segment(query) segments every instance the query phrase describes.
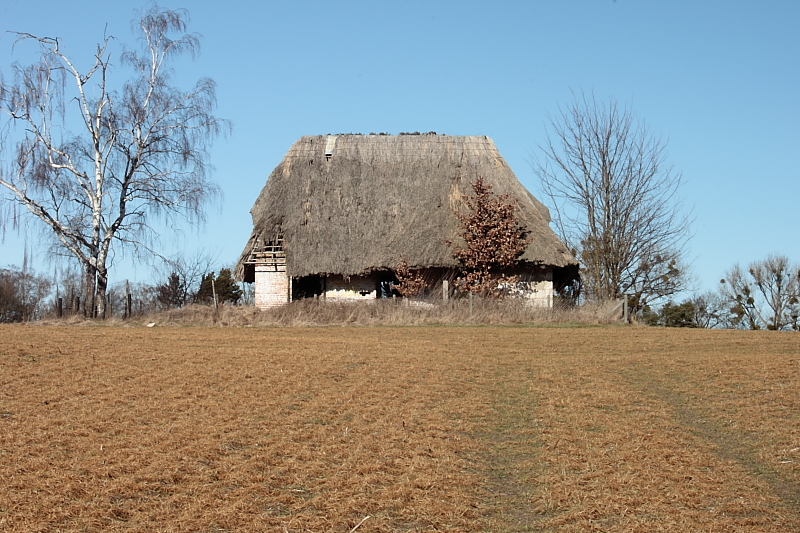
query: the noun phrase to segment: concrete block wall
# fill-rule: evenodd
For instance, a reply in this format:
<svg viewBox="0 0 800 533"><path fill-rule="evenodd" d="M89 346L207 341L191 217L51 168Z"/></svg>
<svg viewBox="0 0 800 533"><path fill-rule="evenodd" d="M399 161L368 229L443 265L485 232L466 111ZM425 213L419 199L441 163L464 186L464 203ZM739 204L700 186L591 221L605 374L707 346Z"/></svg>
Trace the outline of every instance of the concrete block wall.
<svg viewBox="0 0 800 533"><path fill-rule="evenodd" d="M536 281L520 282L525 288L521 296L527 300L532 305L536 307L544 307L548 308L552 307L554 295L553 282L548 280L543 281Z"/></svg>
<svg viewBox="0 0 800 533"><path fill-rule="evenodd" d="M552 307L554 298L553 276L552 269L545 269L541 271L533 273L529 272L521 274L519 280L514 286L512 290L514 296L525 299L532 305L538 307Z"/></svg>
<svg viewBox="0 0 800 533"><path fill-rule="evenodd" d="M324 298L328 300L341 301L352 301L373 300L377 298L377 281L373 276L357 277L353 276L347 280L341 276L331 276L326 279Z"/></svg>

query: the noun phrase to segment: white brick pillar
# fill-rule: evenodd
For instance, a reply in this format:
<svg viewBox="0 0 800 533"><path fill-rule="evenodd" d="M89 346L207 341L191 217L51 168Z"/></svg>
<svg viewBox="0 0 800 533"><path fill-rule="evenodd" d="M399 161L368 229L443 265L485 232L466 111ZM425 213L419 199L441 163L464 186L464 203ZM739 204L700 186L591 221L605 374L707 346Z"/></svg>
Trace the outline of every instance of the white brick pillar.
<svg viewBox="0 0 800 533"><path fill-rule="evenodd" d="M276 265L255 264L255 306L261 309L266 309L283 305L289 303L291 299L291 282L284 268L277 267Z"/></svg>

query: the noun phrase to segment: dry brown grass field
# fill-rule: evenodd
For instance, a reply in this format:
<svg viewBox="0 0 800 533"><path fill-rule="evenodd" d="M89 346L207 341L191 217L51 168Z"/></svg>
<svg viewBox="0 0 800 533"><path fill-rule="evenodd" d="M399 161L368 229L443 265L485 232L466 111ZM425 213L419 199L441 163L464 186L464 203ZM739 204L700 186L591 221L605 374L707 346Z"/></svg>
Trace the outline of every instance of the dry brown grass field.
<svg viewBox="0 0 800 533"><path fill-rule="evenodd" d="M363 327L291 328L93 327L71 326L0 326L0 531L29 532L123 531L128 532L358 532L423 531L800 532L800 333L647 329L634 327Z"/></svg>

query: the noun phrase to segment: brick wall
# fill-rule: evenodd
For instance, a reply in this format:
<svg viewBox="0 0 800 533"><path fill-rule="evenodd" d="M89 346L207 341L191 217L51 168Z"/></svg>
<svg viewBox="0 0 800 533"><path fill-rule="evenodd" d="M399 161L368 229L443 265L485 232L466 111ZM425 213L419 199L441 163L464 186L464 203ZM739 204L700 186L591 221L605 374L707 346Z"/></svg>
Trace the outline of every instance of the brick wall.
<svg viewBox="0 0 800 533"><path fill-rule="evenodd" d="M274 266L260 265L255 265L255 306L261 309L265 309L284 305L290 301L291 289L291 281L284 270L278 269Z"/></svg>

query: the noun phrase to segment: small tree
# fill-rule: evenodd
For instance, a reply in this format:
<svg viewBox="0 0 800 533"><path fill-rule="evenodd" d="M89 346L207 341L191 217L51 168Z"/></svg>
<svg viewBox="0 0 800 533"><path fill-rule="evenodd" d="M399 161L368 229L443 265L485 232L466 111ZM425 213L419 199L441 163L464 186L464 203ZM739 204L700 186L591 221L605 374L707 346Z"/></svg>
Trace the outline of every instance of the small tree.
<svg viewBox="0 0 800 533"><path fill-rule="evenodd" d="M492 190L492 185L484 182L483 177L478 177L471 185L474 195L461 195L466 207L466 212L454 211L461 230L459 234L467 246L461 246L448 240L447 244L453 248L453 254L462 264L462 276L457 279L457 288L462 291L485 296L503 296L507 291L507 287L517 282L519 277L506 274L503 270L515 265L527 246L531 241L526 237L527 233L521 226L515 212L517 202L507 194L497 196Z"/></svg>
<svg viewBox="0 0 800 533"><path fill-rule="evenodd" d="M131 316L140 316L158 310L157 290L155 286L145 282L139 282L137 283L130 283L129 287L132 299L132 303ZM118 307L121 311L124 307ZM125 294L120 291L120 295Z"/></svg>
<svg viewBox="0 0 800 533"><path fill-rule="evenodd" d="M80 267L74 261L60 266L56 270L54 277L56 297L61 298L62 304L62 312L68 316L80 313L81 309L81 304L84 303L81 299L84 277Z"/></svg>
<svg viewBox="0 0 800 533"><path fill-rule="evenodd" d="M698 328L725 328L729 326L729 321L727 320L726 305L724 300L718 292L707 291L707 292L694 296L691 300L694 307L694 321Z"/></svg>
<svg viewBox="0 0 800 533"><path fill-rule="evenodd" d="M668 302L663 305L660 313L663 326L668 327L686 327L693 328L697 327L695 320L695 310L693 302L688 300L680 304L675 304Z"/></svg>
<svg viewBox="0 0 800 533"><path fill-rule="evenodd" d="M169 276L166 283L156 286L157 295L157 299L162 308L168 309L173 308L179 308L186 304L185 282L178 273L172 272Z"/></svg>
<svg viewBox="0 0 800 533"><path fill-rule="evenodd" d="M652 310L649 306L645 306L640 313L640 320L645 324L649 326L672 327L683 327L694 328L698 326L695 320L695 311L694 304L690 299L680 304L675 304L671 302L667 302L657 311Z"/></svg>
<svg viewBox="0 0 800 533"><path fill-rule="evenodd" d="M231 270L227 268L224 268L220 270L219 276L215 280L217 295L220 302L225 302L233 304L237 304L242 296L242 290L232 276Z"/></svg>
<svg viewBox="0 0 800 533"><path fill-rule="evenodd" d="M211 286L214 280L214 271L203 275L198 289L194 296L194 303L207 304L214 302L215 287Z"/></svg>
<svg viewBox="0 0 800 533"><path fill-rule="evenodd" d="M214 294L216 294L217 301L220 303L229 303L236 304L242 296L242 291L238 284L233 280L230 269L225 268L220 270L219 276L215 278L213 272L203 276L199 289L195 296L196 303L213 303Z"/></svg>
<svg viewBox="0 0 800 533"><path fill-rule="evenodd" d="M45 300L51 291L51 283L49 279L29 271L12 266L0 270L0 323L25 322L41 318L44 311Z"/></svg>

